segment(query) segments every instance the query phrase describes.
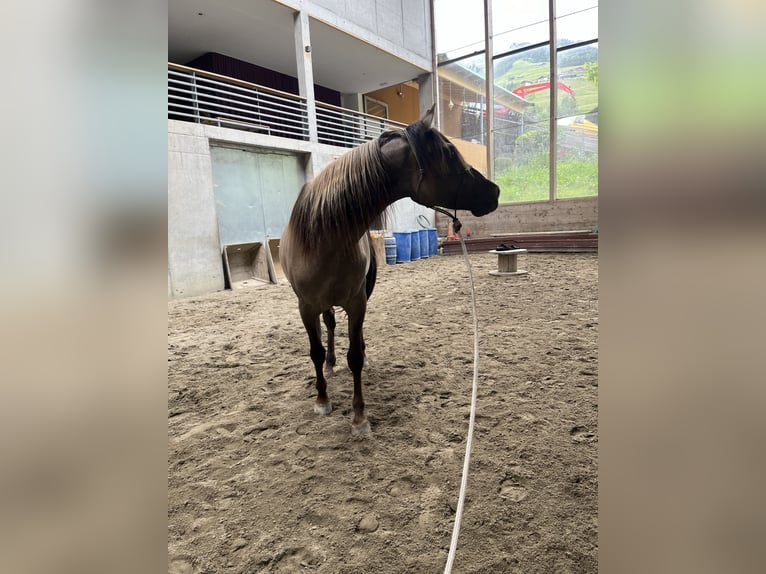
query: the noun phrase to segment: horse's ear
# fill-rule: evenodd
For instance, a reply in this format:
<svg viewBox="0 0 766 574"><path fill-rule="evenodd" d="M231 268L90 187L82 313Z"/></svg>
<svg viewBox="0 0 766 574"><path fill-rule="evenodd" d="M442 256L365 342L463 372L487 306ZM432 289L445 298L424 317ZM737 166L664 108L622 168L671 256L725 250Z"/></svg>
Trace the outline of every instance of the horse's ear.
<svg viewBox="0 0 766 574"><path fill-rule="evenodd" d="M431 107L423 116L420 121L424 126L427 130L431 129L433 121L434 112L436 106L435 102Z"/></svg>

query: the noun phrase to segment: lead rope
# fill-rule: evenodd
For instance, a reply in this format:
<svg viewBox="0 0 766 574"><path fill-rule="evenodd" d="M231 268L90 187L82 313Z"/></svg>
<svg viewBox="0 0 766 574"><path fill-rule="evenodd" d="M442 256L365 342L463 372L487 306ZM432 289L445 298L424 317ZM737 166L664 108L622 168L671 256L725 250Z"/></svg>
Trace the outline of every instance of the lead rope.
<svg viewBox="0 0 766 574"><path fill-rule="evenodd" d="M462 225L457 216L455 206L454 215L442 208L433 206L432 208L452 219L454 232L458 234L466 264L471 292L471 296L474 338L474 362L471 404L468 430L461 483L456 511L456 516L447 560L443 574L451 574L456 552L468 479L474 427L478 385L478 362L479 354L478 331L478 322L476 309L475 290L471 266L463 236L460 232ZM424 171L417 155L416 149L409 132L405 128L402 132L410 147L418 169L419 175L416 192L419 188L423 178Z"/></svg>
<svg viewBox="0 0 766 574"><path fill-rule="evenodd" d="M456 216L439 207L432 208L452 218L454 231L458 234L466 264L471 292L472 313L474 337L474 360L472 390L469 423L461 482L456 513L447 561L444 570L444 574L450 574L455 558L467 486L473 437L478 386L478 364L479 354L478 321L477 316L475 290L471 266L463 236L460 232L462 225Z"/></svg>

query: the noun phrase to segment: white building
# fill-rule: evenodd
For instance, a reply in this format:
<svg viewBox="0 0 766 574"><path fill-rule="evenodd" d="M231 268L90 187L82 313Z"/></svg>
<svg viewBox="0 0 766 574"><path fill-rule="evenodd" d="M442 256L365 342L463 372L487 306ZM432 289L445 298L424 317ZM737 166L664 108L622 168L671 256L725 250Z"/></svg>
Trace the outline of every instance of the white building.
<svg viewBox="0 0 766 574"><path fill-rule="evenodd" d="M169 0L168 129L168 297L190 296L224 289L223 246L280 237L301 186L335 157L392 127L400 127L417 119L435 100L432 78L431 9L429 0L319 0L315 1L231 0ZM389 228L415 228L417 215L423 213L433 222L433 212L404 199L395 206Z"/></svg>

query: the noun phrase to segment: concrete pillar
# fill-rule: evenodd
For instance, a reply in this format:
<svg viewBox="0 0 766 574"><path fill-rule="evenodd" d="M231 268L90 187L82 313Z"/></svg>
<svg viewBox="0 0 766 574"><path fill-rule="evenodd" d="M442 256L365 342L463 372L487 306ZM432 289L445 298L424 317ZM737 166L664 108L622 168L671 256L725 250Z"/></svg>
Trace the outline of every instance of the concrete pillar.
<svg viewBox="0 0 766 574"><path fill-rule="evenodd" d="M435 75L430 73L421 74L417 79L419 88L419 112L421 117L437 100L435 90ZM438 129L439 125L438 110L435 111L437 115L434 119L434 124Z"/></svg>
<svg viewBox="0 0 766 574"><path fill-rule="evenodd" d="M303 11L294 13L294 28L295 52L297 67L297 77L299 85L299 95L306 98L309 133L309 141L318 142L316 114L316 105L314 89L313 71L308 12Z"/></svg>

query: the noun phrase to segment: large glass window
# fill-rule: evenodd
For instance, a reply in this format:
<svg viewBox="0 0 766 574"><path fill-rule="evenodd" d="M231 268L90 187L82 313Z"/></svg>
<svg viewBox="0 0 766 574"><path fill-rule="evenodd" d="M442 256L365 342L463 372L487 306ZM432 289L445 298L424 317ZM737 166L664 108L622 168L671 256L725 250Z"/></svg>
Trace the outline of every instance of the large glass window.
<svg viewBox="0 0 766 574"><path fill-rule="evenodd" d="M570 0L566 2L557 2L556 32L558 37L557 46L561 47L571 44L592 40L598 38L598 4L592 0Z"/></svg>
<svg viewBox="0 0 766 574"><path fill-rule="evenodd" d="M541 201L598 195L598 0L556 0L556 38L550 38L549 0L492 0L492 12L494 85L488 105L485 96L483 1L435 0L435 10L441 121L441 129L458 144L470 162L483 171L486 167L487 114L492 113L493 144L491 156L494 178L501 189L500 202ZM551 89L555 94L555 122L557 137L553 151L555 159L555 181L551 182ZM551 74L551 49L555 49L556 77Z"/></svg>
<svg viewBox="0 0 766 574"><path fill-rule="evenodd" d="M485 33L483 0L434 0L434 16L436 23L436 49L439 56L439 61L451 60L480 51L484 51L484 37Z"/></svg>
<svg viewBox="0 0 766 574"><path fill-rule="evenodd" d="M557 107L557 135L556 198L565 198L597 195L598 191L598 42L577 48L558 50L557 59L559 85Z"/></svg>
<svg viewBox="0 0 766 574"><path fill-rule="evenodd" d="M534 201L547 200L550 195L550 143L550 96L546 86L550 75L549 46L527 50L494 60L495 80L495 102L504 101L494 115L494 179L501 190L500 202Z"/></svg>
<svg viewBox="0 0 766 574"><path fill-rule="evenodd" d="M549 40L548 13L548 0L492 0L492 11L493 48L495 56L522 47L537 44Z"/></svg>
<svg viewBox="0 0 766 574"><path fill-rule="evenodd" d="M486 128L485 113L486 109L485 88L485 56L481 54L443 65L439 69L440 121L441 131L451 139L460 150L468 162L481 172L486 173Z"/></svg>
<svg viewBox="0 0 766 574"><path fill-rule="evenodd" d="M556 0L557 60L558 83L556 124L557 129L555 198L560 199L598 195L598 2L594 0Z"/></svg>

